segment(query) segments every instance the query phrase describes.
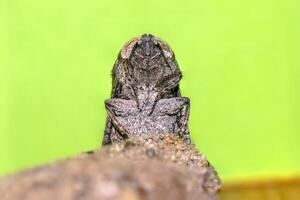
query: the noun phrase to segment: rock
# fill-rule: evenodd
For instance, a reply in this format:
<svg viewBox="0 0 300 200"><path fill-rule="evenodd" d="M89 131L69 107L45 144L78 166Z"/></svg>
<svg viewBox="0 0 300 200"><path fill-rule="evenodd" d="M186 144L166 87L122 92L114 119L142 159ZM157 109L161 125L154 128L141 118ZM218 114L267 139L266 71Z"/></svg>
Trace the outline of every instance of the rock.
<svg viewBox="0 0 300 200"><path fill-rule="evenodd" d="M217 199L216 194L220 188L220 181L215 171L209 164L206 158L195 150L194 146L188 145L180 138L172 134L155 136L148 138L134 138L109 146L103 148L92 153L86 154L22 172L15 175L5 177L0 180L0 192L2 200L80 200L100 200L104 199L115 200L150 200L163 199L182 200L186 199L191 200L213 200Z"/></svg>

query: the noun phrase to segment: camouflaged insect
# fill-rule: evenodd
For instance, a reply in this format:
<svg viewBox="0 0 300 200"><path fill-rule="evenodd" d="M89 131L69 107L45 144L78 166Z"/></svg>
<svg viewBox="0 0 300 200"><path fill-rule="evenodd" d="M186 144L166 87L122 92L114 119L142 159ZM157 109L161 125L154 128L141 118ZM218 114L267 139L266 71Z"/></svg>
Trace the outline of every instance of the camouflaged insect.
<svg viewBox="0 0 300 200"><path fill-rule="evenodd" d="M190 140L188 124L190 103L188 97L181 97L179 86L182 75L170 46L160 39L149 34L145 34L128 41L121 50L112 71L112 90L111 99L106 100L105 104L108 116L103 141L103 145L109 144L135 136L147 136L164 133L173 133L178 134L185 139L188 144L190 144Z"/></svg>

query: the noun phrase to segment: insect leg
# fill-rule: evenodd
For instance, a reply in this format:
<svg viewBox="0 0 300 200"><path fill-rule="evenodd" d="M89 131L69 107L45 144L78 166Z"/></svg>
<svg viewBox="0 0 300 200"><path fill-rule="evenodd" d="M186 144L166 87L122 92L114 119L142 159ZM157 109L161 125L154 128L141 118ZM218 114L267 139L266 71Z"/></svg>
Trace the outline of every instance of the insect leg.
<svg viewBox="0 0 300 200"><path fill-rule="evenodd" d="M114 114L110 107L106 104L105 105L107 112L108 116L110 119L113 126L123 138L124 139L128 138L129 132L125 127L123 127Z"/></svg>
<svg viewBox="0 0 300 200"><path fill-rule="evenodd" d="M102 142L102 146L111 144L112 142L110 136L111 136L111 132L112 126L111 120L108 116L106 119L106 124L104 132L103 140Z"/></svg>
<svg viewBox="0 0 300 200"><path fill-rule="evenodd" d="M188 97L182 97L183 102L184 100L184 104L183 108L180 113L179 118L179 131L178 131L180 136L185 139L187 144L189 144L191 143L190 139L190 135L189 130L188 123L190 111L190 101Z"/></svg>
<svg viewBox="0 0 300 200"><path fill-rule="evenodd" d="M168 92L174 88L178 87L179 81L181 80L182 76L181 72L179 71L177 71L177 73L172 74L161 79L156 85L156 89L159 93L155 98L154 102L152 106L151 110L148 115L150 116L153 112L156 104L158 100L162 97Z"/></svg>

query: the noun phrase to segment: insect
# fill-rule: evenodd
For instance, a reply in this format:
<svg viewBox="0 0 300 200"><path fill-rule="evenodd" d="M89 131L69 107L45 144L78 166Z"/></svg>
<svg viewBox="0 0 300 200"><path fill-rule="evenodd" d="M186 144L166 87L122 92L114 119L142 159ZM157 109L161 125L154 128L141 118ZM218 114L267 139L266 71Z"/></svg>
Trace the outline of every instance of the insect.
<svg viewBox="0 0 300 200"><path fill-rule="evenodd" d="M190 104L188 97L181 97L179 86L182 75L177 63L173 52L169 45L160 39L150 34L145 34L131 40L124 45L120 52L112 70L112 88L111 99L106 100L105 104L108 116L107 117L103 141L103 145L110 144L117 141L120 141L132 136L144 136L162 133L176 133L185 138L187 143L190 143L188 123Z"/></svg>

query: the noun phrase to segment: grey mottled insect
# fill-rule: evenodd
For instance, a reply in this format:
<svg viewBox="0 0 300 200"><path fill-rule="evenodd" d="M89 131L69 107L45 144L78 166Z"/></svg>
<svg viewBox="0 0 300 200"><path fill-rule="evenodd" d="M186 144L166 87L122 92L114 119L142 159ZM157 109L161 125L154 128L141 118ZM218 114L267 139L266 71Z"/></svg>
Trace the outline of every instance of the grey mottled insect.
<svg viewBox="0 0 300 200"><path fill-rule="evenodd" d="M106 100L105 104L108 116L103 141L103 145L110 144L114 142L122 140L132 136L143 136L164 133L176 133L185 138L187 143L190 143L188 123L190 103L188 97L181 97L179 86L182 75L175 59L174 54L169 45L160 39L149 34L145 34L131 40L124 45L119 54L112 71L112 90L111 99Z"/></svg>

